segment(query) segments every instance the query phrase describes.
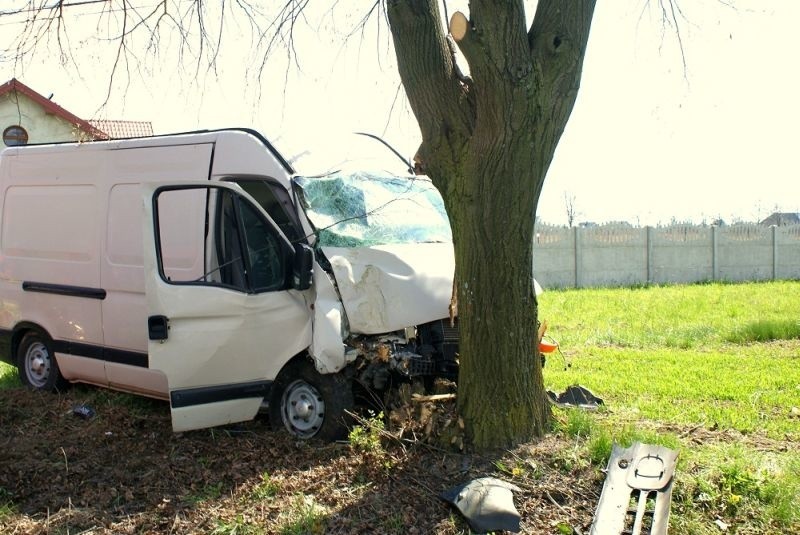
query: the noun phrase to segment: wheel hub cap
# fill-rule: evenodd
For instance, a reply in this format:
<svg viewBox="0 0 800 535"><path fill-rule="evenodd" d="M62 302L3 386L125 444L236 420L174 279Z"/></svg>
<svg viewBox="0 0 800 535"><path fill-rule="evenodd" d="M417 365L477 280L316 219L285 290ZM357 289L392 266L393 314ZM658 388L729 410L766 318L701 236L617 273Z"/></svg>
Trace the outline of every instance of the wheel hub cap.
<svg viewBox="0 0 800 535"><path fill-rule="evenodd" d="M285 425L293 434L305 438L313 437L319 430L324 420L325 404L321 396L315 387L304 381L298 380L289 385L284 394L282 402L282 417Z"/></svg>
<svg viewBox="0 0 800 535"><path fill-rule="evenodd" d="M25 356L26 372L29 380L34 386L39 387L44 386L48 379L50 371L50 356L45 346L40 343L35 343L28 348Z"/></svg>
<svg viewBox="0 0 800 535"><path fill-rule="evenodd" d="M40 374L44 371L45 367L45 361L41 357L37 356L32 359L31 365L31 370L35 373Z"/></svg>

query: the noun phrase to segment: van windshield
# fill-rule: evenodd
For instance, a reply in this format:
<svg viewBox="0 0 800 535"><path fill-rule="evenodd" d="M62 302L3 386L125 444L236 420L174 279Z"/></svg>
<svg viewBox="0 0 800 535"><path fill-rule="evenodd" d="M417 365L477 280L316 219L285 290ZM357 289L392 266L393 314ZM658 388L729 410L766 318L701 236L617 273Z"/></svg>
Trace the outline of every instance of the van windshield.
<svg viewBox="0 0 800 535"><path fill-rule="evenodd" d="M317 230L321 246L346 247L361 247L379 245L413 243L452 242L452 234L441 196L429 179L422 177L402 177L359 172L346 173L339 172L320 177L299 177L295 179L306 214Z"/></svg>

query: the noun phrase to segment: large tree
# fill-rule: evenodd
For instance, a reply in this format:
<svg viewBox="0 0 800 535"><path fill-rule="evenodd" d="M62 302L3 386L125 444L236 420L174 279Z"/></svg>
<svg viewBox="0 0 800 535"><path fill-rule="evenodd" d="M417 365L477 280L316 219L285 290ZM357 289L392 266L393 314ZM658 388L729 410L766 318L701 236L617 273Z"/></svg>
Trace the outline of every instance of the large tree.
<svg viewBox="0 0 800 535"><path fill-rule="evenodd" d="M461 342L458 404L470 442L478 448L507 446L544 433L549 416L536 344L537 304L533 284L532 259L533 230L537 204L549 166L577 96L595 0L540 0L528 29L523 1L470 0L469 17L455 12L450 23L451 32L469 67L469 78L460 73L448 44L438 2L431 0L389 0L387 8L401 79L424 138L417 157L443 196L453 229Z"/></svg>
<svg viewBox="0 0 800 535"><path fill-rule="evenodd" d="M551 160L576 98L596 0L540 0L529 24L523 0L470 0L468 15L455 12L448 26L442 18L439 0L379 0L365 5L364 25L383 7L389 21L400 77L423 136L417 161L442 193L451 222L455 247L457 292L461 337L458 407L465 424L468 440L477 448L505 447L545 433L549 416L536 344L537 304L533 283L532 248L536 207ZM79 2L18 0L18 8L0 13L28 15L16 45L15 61L35 53L37 44L54 36L70 62L67 11L70 6L98 4L107 26L115 27L107 41L117 46L111 76L126 62L136 33L145 33L145 51L157 56L169 32L179 35L180 53L195 40L194 58L215 61L222 39L224 20L237 8L249 21L267 58L281 42L292 52L292 35L310 0L285 0L272 14L245 0L213 3L215 20L210 20L208 3L201 0L160 0L138 9L132 0L83 0Z"/></svg>

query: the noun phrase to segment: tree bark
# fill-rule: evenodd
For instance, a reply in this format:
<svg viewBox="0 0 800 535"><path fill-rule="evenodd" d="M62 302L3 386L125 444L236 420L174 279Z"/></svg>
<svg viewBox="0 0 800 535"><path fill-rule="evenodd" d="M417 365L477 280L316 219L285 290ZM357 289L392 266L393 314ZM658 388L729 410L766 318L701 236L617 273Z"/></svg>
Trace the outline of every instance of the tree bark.
<svg viewBox="0 0 800 535"><path fill-rule="evenodd" d="M535 212L545 175L575 100L595 0L540 0L531 29L526 28L523 1L471 0L468 29L457 43L470 67L471 81L459 80L447 45L437 0L390 0L386 6L401 77L424 139L418 153L429 176L442 193L453 230L461 332L458 406L471 444L478 449L507 447L545 433L550 414L545 395L536 339L537 305L533 286L532 249Z"/></svg>

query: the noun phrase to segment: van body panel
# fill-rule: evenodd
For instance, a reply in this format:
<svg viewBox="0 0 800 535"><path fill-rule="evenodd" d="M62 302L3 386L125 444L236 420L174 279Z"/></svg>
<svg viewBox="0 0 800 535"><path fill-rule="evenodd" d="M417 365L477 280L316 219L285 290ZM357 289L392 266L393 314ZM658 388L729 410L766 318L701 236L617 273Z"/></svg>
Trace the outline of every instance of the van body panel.
<svg viewBox="0 0 800 535"><path fill-rule="evenodd" d="M109 386L106 377L104 361L98 358L88 357L65 353L56 351L55 354L58 365L64 378L70 381L77 380L99 386Z"/></svg>
<svg viewBox="0 0 800 535"><path fill-rule="evenodd" d="M452 243L416 243L347 248L337 247L322 247L331 264L352 332L366 334L386 333L448 316L448 308L452 295L452 289L455 264Z"/></svg>
<svg viewBox="0 0 800 535"><path fill-rule="evenodd" d="M113 168L108 171L112 182L105 193L107 207L101 267L101 284L107 295L102 304L105 341L107 346L147 352L147 337L144 325L131 326L129 322L134 318L145 318L146 309L142 252L142 222L141 184L177 180L198 180L207 179L213 151L212 143L126 149L113 151ZM199 272L203 267L196 265L198 254L189 254L194 263L183 268ZM173 214L176 219L182 217L185 210L192 207L175 207ZM202 250L202 235L199 242L188 243L187 246ZM188 237L186 233L178 239Z"/></svg>
<svg viewBox="0 0 800 535"><path fill-rule="evenodd" d="M106 362L106 374L108 382L108 386L115 389L132 393L165 400L169 399L169 391L167 378L164 373L158 370L154 370L147 368Z"/></svg>
<svg viewBox="0 0 800 535"><path fill-rule="evenodd" d="M313 285L316 293L314 301L314 321L313 338L310 350L315 362L316 369L322 373L332 373L341 370L348 363L343 342L343 311L341 302L331 279L319 264L315 264L313 276Z"/></svg>
<svg viewBox="0 0 800 535"><path fill-rule="evenodd" d="M251 420L256 417L261 405L262 397L243 398L209 403L200 406L181 407L172 409L172 425L174 433L210 427L208 422L222 422L220 424Z"/></svg>
<svg viewBox="0 0 800 535"><path fill-rule="evenodd" d="M263 144L253 136L245 132L230 132L217 140L213 166L211 170L211 179L219 180L229 177L258 175L272 178L287 190L291 189L291 175L280 160L270 151L265 150Z"/></svg>

